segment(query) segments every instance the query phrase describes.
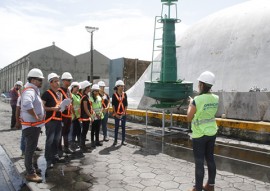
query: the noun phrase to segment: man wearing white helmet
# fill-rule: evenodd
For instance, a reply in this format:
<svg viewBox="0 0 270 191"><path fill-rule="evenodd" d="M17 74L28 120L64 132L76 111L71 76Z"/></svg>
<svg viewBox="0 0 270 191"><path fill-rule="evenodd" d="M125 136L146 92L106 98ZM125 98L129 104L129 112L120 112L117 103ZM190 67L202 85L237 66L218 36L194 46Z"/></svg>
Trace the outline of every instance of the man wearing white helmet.
<svg viewBox="0 0 270 191"><path fill-rule="evenodd" d="M122 133L122 145L126 145L125 138L125 132L126 116L126 112L128 104L127 100L127 96L125 92L124 91L124 83L122 80L118 80L115 84L115 90L116 90L112 97L113 117L114 115L115 123L115 134L113 146L117 144L118 134L118 130L120 125L120 121L121 121Z"/></svg>
<svg viewBox="0 0 270 191"><path fill-rule="evenodd" d="M188 191L200 191L198 190L214 191L215 180L216 174L216 167L214 157L214 149L216 137L217 129L217 125L215 120L215 116L218 109L219 97L211 93L210 91L215 82L215 76L212 72L206 71L200 75L198 79L199 83L198 86L199 92L199 96L196 96L194 99L190 98L190 102L187 114L188 121L192 121L192 134L193 150L195 162L195 186ZM206 160L208 169L208 179L207 183L203 187L204 171L204 160Z"/></svg>
<svg viewBox="0 0 270 191"><path fill-rule="evenodd" d="M60 138L59 147L61 151L62 149L62 138L63 136L64 145L64 149L63 151L68 154L70 154L74 152L69 148L69 144L68 137L71 125L72 120L71 105L72 104L70 104L65 111L62 112L62 123L63 121L61 140ZM68 88L71 84L72 79L73 79L72 75L68 72L64 72L61 77L62 82L62 86L59 89L59 91L62 95L63 96L63 100L66 99L72 99L71 93L69 89Z"/></svg>
<svg viewBox="0 0 270 191"><path fill-rule="evenodd" d="M18 98L20 95L20 90L23 85L23 82L21 81L17 81L14 85L14 86L10 91L9 93L11 100L10 99L10 104L12 109L11 124L11 129L14 128L15 128L16 122L16 115L15 117L16 111L16 107Z"/></svg>
<svg viewBox="0 0 270 191"><path fill-rule="evenodd" d="M105 141L109 141L108 136L107 129L108 115L108 111L110 104L110 99L109 95L105 92L105 82L101 81L99 81L98 84L100 88L100 89L99 93L102 99L102 103L103 111L104 118L101 121L102 128L103 134L103 140Z"/></svg>
<svg viewBox="0 0 270 191"><path fill-rule="evenodd" d="M47 162L47 168L52 168L54 163L59 162L60 160L58 153L59 152L58 145L60 140L61 132L62 129L61 124L62 118L60 110L60 104L62 100L62 96L58 91L58 89L60 85L59 80L59 76L55 73L50 73L48 76L48 81L50 85L50 89L49 89L43 93L42 98L45 110L46 110L46 122L45 126L46 130L46 135L45 154L45 158Z"/></svg>
<svg viewBox="0 0 270 191"><path fill-rule="evenodd" d="M36 149L41 129L45 122L44 119L45 112L44 110L42 101L40 97L40 93L39 88L41 88L44 77L42 71L39 69L35 68L30 70L28 74L28 82L25 86L25 88L22 92L21 97L21 123L23 131L23 135L25 138L25 165L27 174L26 176L26 180L36 182L41 182L42 178L37 175L33 166L32 160L34 152Z"/></svg>

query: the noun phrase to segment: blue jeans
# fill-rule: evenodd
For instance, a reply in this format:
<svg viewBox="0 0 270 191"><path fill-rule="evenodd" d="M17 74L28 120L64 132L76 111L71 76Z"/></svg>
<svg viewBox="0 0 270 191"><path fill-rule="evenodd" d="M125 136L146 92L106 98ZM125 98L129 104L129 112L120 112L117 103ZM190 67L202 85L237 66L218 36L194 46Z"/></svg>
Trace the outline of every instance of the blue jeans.
<svg viewBox="0 0 270 191"><path fill-rule="evenodd" d="M201 191L202 190L204 174L204 160L205 158L207 164L208 170L208 184L214 185L215 183L216 171L216 167L214 157L214 148L215 144L216 136L204 136L199 138L195 138L192 140L193 144L193 151L195 162L195 187L197 191Z"/></svg>
<svg viewBox="0 0 270 191"><path fill-rule="evenodd" d="M56 120L52 120L45 124L46 132L46 137L45 154L45 158L48 163L52 163L54 160L58 155L59 148L58 148L61 137L61 132L62 128L61 121Z"/></svg>
<svg viewBox="0 0 270 191"><path fill-rule="evenodd" d="M125 115L120 119L119 119L115 117L114 116L115 122L115 141L117 141L118 137L118 132L120 124L120 120L121 121L122 133L122 142L126 141L125 140L125 127L126 121L126 117Z"/></svg>
<svg viewBox="0 0 270 191"><path fill-rule="evenodd" d="M108 116L108 112L104 114L104 117L101 122L102 126L103 136L106 137L107 137L107 128Z"/></svg>

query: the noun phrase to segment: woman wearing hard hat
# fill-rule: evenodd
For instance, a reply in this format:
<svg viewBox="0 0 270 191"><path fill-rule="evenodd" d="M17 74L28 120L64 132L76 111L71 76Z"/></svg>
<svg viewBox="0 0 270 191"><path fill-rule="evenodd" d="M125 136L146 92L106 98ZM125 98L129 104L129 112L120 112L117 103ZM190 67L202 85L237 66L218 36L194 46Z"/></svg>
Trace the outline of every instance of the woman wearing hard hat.
<svg viewBox="0 0 270 191"><path fill-rule="evenodd" d="M118 80L115 84L115 92L112 97L113 117L114 115L115 123L115 134L113 146L117 144L118 134L118 130L120 125L120 121L121 121L122 133L122 145L126 145L125 138L125 132L126 116L126 112L128 104L127 100L127 96L125 92L124 91L124 83L122 80Z"/></svg>
<svg viewBox="0 0 270 191"><path fill-rule="evenodd" d="M98 84L94 84L91 89L92 90L90 100L92 104L93 112L93 117L94 121L92 122L91 135L91 145L94 149L95 147L96 146L102 146L102 145L99 140L99 131L100 133L101 120L104 118L103 114L102 99L99 95L99 89L100 89ZM94 139L95 136L95 141Z"/></svg>
<svg viewBox="0 0 270 191"><path fill-rule="evenodd" d="M88 149L85 144L86 138L87 133L89 129L90 123L92 120L92 112L93 114L92 106L91 102L90 102L88 94L91 90L91 83L88 81L84 81L81 83L81 87L83 94L83 95L81 99L80 108L81 111L80 116L80 120L82 123L82 127L81 138L80 147L83 152L88 152Z"/></svg>
<svg viewBox="0 0 270 191"><path fill-rule="evenodd" d="M80 101L81 97L78 93L80 86L78 82L72 82L70 88L71 86L72 102L72 123L70 131L71 135L71 143L75 145L76 138L77 138L77 142L80 143L81 133L81 126L79 121L80 115Z"/></svg>
<svg viewBox="0 0 270 191"><path fill-rule="evenodd" d="M216 137L217 129L217 125L215 119L215 115L218 109L219 97L215 95L210 92L211 88L214 84L215 80L215 75L209 71L205 71L200 75L198 79L199 83L198 86L199 92L199 96L196 96L194 99L190 98L190 102L187 114L188 121L191 121L192 127L192 133L193 151L195 162L195 186L188 191L202 191L202 189L206 191L214 191L215 180L216 174L216 167L214 157L214 148ZM204 160L206 160L208 169L208 179L207 183L203 187L204 169Z"/></svg>
<svg viewBox="0 0 270 191"><path fill-rule="evenodd" d="M105 83L103 81L99 81L98 84L100 88L99 93L102 99L102 100L103 111L104 117L101 122L103 134L103 140L107 142L108 140L109 142L107 129L108 115L108 111L110 104L110 99L109 95L105 92Z"/></svg>

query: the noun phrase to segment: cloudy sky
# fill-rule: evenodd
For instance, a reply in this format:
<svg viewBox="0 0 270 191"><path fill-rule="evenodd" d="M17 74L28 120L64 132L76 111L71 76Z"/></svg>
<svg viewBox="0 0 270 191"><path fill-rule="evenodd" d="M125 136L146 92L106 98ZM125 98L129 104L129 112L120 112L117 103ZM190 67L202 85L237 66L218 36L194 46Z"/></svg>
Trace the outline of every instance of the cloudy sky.
<svg viewBox="0 0 270 191"><path fill-rule="evenodd" d="M52 45L52 41L59 47L73 55L84 53L90 50L90 34L85 30L85 26L92 26L99 27L99 30L94 33L94 48L111 59L122 57L133 58L137 58L143 60L151 60L154 22L155 16L159 16L161 12L161 0L0 0L0 24L1 28L0 43L0 68L2 68L27 54L32 51ZM206 16L215 12L233 5L247 1L248 0L179 0L177 4L178 18L182 20L181 24L177 24L177 34Z"/></svg>

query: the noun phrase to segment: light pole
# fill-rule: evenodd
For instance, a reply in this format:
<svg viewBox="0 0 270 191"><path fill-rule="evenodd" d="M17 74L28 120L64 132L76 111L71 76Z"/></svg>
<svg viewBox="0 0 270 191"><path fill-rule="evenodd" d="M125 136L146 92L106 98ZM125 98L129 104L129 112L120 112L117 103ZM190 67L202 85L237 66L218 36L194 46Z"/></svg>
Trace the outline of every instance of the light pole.
<svg viewBox="0 0 270 191"><path fill-rule="evenodd" d="M85 27L87 31L88 32L89 32L91 37L90 48L91 57L90 68L90 79L89 79L92 84L93 82L93 32L99 29L98 27L93 27L87 26Z"/></svg>

